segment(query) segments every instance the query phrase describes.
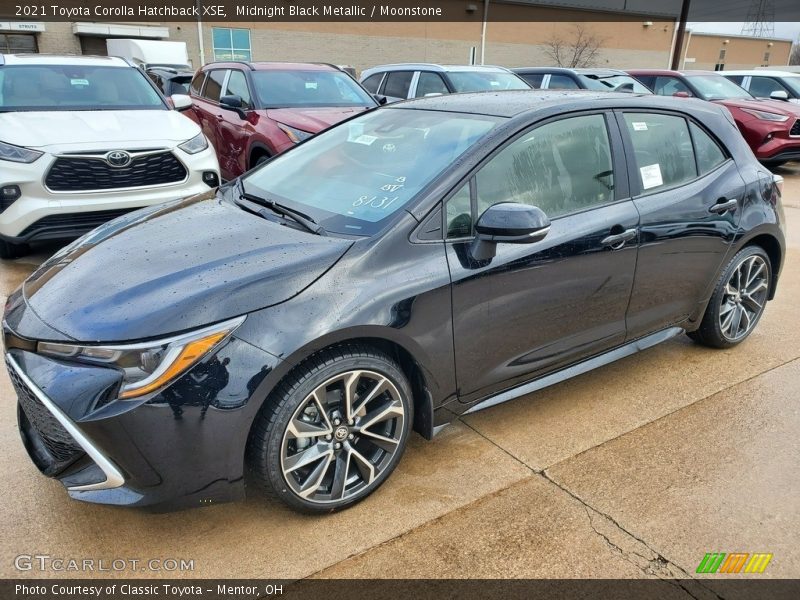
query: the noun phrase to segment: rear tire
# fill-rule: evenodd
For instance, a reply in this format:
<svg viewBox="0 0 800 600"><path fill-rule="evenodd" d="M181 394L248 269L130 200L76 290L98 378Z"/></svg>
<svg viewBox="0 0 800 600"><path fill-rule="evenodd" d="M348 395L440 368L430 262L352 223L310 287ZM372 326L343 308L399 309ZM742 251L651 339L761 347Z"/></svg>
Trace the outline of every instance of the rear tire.
<svg viewBox="0 0 800 600"><path fill-rule="evenodd" d="M28 253L29 247L25 244L15 244L4 240L0 240L0 259L13 259L21 257Z"/></svg>
<svg viewBox="0 0 800 600"><path fill-rule="evenodd" d="M768 254L759 246L747 246L735 255L724 270L718 282L707 307L699 328L687 335L697 342L710 347L724 349L737 345L749 336L755 328L763 313L772 281L772 267Z"/></svg>
<svg viewBox="0 0 800 600"><path fill-rule="evenodd" d="M411 388L400 367L388 356L372 348L354 344L347 344L324 350L310 357L277 386L256 419L248 443L248 463L256 478L268 494L276 497L293 508L312 513L332 512L352 506L376 490L391 474L403 454L413 424L413 406Z"/></svg>

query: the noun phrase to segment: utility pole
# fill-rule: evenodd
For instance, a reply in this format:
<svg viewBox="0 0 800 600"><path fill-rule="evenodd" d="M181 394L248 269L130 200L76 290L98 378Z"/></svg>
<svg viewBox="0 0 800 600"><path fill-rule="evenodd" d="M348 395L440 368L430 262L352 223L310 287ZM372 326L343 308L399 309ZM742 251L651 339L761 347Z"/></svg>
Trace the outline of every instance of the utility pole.
<svg viewBox="0 0 800 600"><path fill-rule="evenodd" d="M688 19L690 3L691 0L683 0L678 25L677 34L671 60L671 70L679 70L682 56L683 54L683 45L686 28L686 24Z"/></svg>

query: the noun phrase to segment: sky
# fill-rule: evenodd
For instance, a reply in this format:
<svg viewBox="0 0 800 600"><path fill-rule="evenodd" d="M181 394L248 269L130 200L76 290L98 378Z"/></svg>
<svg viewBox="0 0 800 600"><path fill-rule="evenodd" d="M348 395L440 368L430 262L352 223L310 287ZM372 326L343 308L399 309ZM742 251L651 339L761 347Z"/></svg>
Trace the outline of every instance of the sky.
<svg viewBox="0 0 800 600"><path fill-rule="evenodd" d="M743 23L739 22L724 22L720 23L702 22L689 22L686 26L696 32L715 33L740 34L742 29ZM774 25L774 37L796 40L800 37L800 22L776 22Z"/></svg>

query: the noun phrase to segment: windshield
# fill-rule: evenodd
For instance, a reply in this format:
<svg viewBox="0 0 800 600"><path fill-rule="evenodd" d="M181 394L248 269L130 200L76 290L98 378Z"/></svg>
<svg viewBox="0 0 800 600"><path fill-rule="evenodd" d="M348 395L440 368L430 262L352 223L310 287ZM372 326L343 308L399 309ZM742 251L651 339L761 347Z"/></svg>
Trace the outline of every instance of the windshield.
<svg viewBox="0 0 800 600"><path fill-rule="evenodd" d="M611 91L628 92L646 94L653 94L649 89L636 79L630 76L621 74L619 75L604 76L586 75L584 76L593 81L601 87L594 87L590 89L602 89L606 91Z"/></svg>
<svg viewBox="0 0 800 600"><path fill-rule="evenodd" d="M699 93L704 100L714 100L738 98L747 99L752 99L753 97L750 93L722 76L714 75L693 75L687 77Z"/></svg>
<svg viewBox="0 0 800 600"><path fill-rule="evenodd" d="M456 92L472 92L497 90L515 90L530 89L530 86L516 75L512 73L502 72L488 72L456 71L454 72L448 72L448 76Z"/></svg>
<svg viewBox="0 0 800 600"><path fill-rule="evenodd" d="M15 65L0 68L0 110L70 111L107 110L142 110L167 109L161 98L140 70L130 67L116 67L73 65Z"/></svg>
<svg viewBox="0 0 800 600"><path fill-rule="evenodd" d="M347 74L337 71L253 71L252 76L256 92L263 108L312 107L374 107L377 103L366 91Z"/></svg>
<svg viewBox="0 0 800 600"><path fill-rule="evenodd" d="M247 192L276 201L309 215L328 232L352 235L372 235L383 227L386 219L409 204L422 189L499 123L501 118L447 112L394 109L380 109L351 120L320 134L245 176L243 182Z"/></svg>

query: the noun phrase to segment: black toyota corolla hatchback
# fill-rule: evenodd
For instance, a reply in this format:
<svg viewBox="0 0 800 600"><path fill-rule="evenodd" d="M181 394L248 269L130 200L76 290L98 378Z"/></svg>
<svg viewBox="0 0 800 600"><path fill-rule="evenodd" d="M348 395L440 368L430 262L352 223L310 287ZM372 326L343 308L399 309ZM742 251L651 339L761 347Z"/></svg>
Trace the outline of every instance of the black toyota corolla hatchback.
<svg viewBox="0 0 800 600"><path fill-rule="evenodd" d="M457 416L507 400L602 365L685 332L702 344L723 349L739 343L753 331L776 287L785 249L779 183L756 161L725 109L702 101L587 92L560 93L531 91L458 95L424 99L373 110L318 135L213 193L135 212L104 225L53 256L7 300L4 324L6 362L19 399L19 426L30 457L44 474L59 479L74 499L118 505L169 507L206 504L241 497L247 478L298 510L329 511L352 505L378 488L396 467L413 429L428 439Z"/></svg>

